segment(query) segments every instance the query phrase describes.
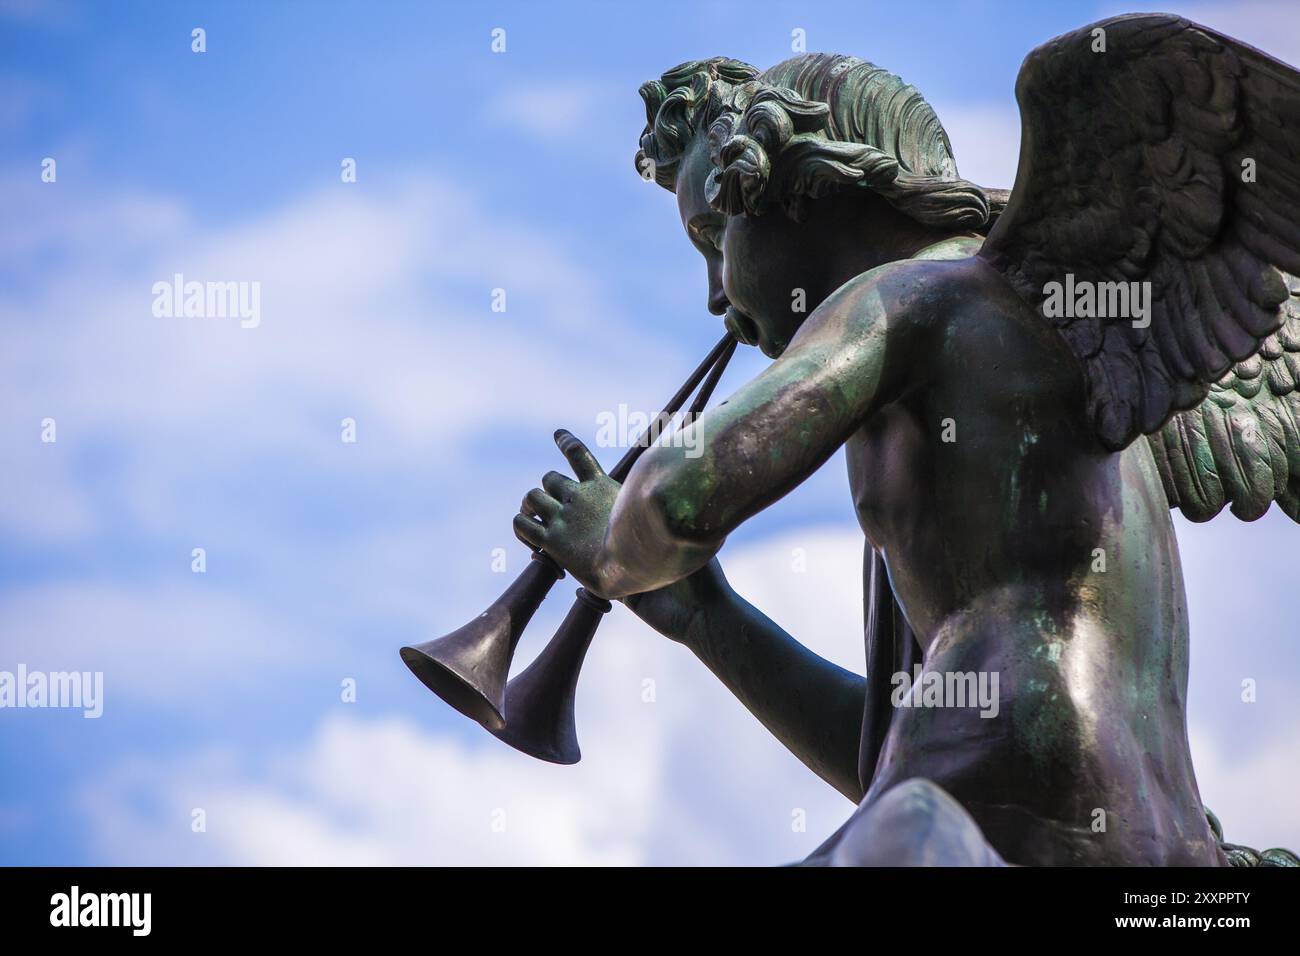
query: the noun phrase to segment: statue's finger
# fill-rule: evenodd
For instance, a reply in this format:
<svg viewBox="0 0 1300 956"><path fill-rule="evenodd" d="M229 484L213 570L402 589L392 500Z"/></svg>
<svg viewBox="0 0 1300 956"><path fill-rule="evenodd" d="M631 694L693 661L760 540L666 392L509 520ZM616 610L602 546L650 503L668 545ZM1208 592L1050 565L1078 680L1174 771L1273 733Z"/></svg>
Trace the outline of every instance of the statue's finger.
<svg viewBox="0 0 1300 956"><path fill-rule="evenodd" d="M558 501L564 502L576 492L576 483L571 478L555 471L550 471L542 477L542 487L549 495Z"/></svg>
<svg viewBox="0 0 1300 956"><path fill-rule="evenodd" d="M555 434L555 440L558 447L569 463L579 481L587 481L603 475L603 470L595 458L582 442L565 429L559 429Z"/></svg>
<svg viewBox="0 0 1300 956"><path fill-rule="evenodd" d="M528 492L521 505L521 511L523 515L539 518L543 524L548 524L561 509L561 503L541 489L534 488Z"/></svg>
<svg viewBox="0 0 1300 956"><path fill-rule="evenodd" d="M544 550L546 532L544 526L534 519L523 514L517 514L513 521L513 529L518 539L526 545L537 550Z"/></svg>

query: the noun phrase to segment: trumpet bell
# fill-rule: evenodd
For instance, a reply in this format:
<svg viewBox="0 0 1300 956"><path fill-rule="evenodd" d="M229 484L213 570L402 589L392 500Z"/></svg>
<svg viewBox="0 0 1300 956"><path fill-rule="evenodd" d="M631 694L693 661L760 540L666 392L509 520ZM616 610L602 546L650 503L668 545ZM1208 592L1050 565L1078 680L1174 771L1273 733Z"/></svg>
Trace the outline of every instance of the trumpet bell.
<svg viewBox="0 0 1300 956"><path fill-rule="evenodd" d="M490 729L504 726L502 685L496 674L509 667L502 663L503 654L509 651L503 627L508 629L509 619L503 615L494 620L484 621L485 615L444 638L400 648L401 659L423 684L455 709Z"/></svg>
<svg viewBox="0 0 1300 956"><path fill-rule="evenodd" d="M508 683L505 694L505 711L509 718L503 728L487 728L499 739L521 752L548 762L565 765L576 763L582 758L577 736L575 707L576 687L586 653L603 617L611 608L611 603L579 587L576 600L555 635L529 667Z"/></svg>
<svg viewBox="0 0 1300 956"><path fill-rule="evenodd" d="M459 712L477 721L491 731L501 730L506 724L505 690L512 658L521 634L550 589L563 575L563 571L546 555L536 551L534 558L511 586L481 615L461 628L441 638L400 648L401 659L423 684Z"/></svg>

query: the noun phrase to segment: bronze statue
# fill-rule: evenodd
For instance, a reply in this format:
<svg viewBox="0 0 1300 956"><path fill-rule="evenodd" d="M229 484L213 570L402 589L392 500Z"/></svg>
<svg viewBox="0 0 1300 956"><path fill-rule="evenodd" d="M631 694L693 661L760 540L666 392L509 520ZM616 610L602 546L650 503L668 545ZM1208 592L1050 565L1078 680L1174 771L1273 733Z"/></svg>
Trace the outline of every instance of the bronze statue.
<svg viewBox="0 0 1300 956"><path fill-rule="evenodd" d="M1116 17L1050 41L1027 56L1016 86L1024 124L1019 169L1010 195L961 180L940 121L916 89L856 57L804 54L764 71L724 57L686 63L641 87L648 114L636 166L675 194L683 227L708 264L708 305L735 338L773 358L766 371L692 424L702 455L654 444L616 481L572 434L556 433L576 480L552 471L525 498L514 531L539 557L544 589L567 570L594 601L619 600L659 632L688 646L775 736L859 809L808 863L1155 864L1296 863L1285 850L1259 854L1226 845L1200 801L1186 737L1188 620L1171 507L1204 521L1227 505L1242 520L1258 519L1274 500L1296 521L1300 514L1300 192L1300 73L1260 52L1175 16ZM715 557L731 531L808 477L845 445L855 510L866 538L866 679L815 656L730 588ZM475 675L437 659L466 653L462 644L403 650L413 670L463 711L475 712L435 671L472 685ZM486 616L473 626L511 651L527 614ZM968 678L994 677L995 699L957 704L944 696ZM562 670L575 677L600 608L568 643ZM572 680L555 680L548 708L572 711ZM538 756L576 760L576 741ZM500 719L508 729L516 715L506 690Z"/></svg>

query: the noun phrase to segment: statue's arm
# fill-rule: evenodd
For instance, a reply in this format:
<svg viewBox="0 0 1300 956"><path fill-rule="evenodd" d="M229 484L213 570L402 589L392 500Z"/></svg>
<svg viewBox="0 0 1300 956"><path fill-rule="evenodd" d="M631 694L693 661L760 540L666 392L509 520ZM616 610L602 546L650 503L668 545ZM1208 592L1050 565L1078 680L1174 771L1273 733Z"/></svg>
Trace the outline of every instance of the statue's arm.
<svg viewBox="0 0 1300 956"><path fill-rule="evenodd" d="M885 368L886 345L895 369L915 369L908 353L917 347L897 299L911 283L897 266L886 266L849 283L811 314L786 352L761 375L697 422L699 456L687 458L685 448L655 447L646 452L617 495L606 532L599 585L657 630L689 647L758 720L809 768L855 803L862 797L858 766L866 680L812 653L731 588L713 557L731 530L805 480L877 409L893 399L905 384L901 374Z"/></svg>
<svg viewBox="0 0 1300 956"><path fill-rule="evenodd" d="M640 459L617 494L593 570L599 592L612 598L654 590L677 581L704 566L720 549L727 535L744 521L782 497L815 472L876 410L894 399L906 384L905 377L913 369L916 333L898 306L901 297L915 294L915 282L905 270L906 263L895 263L868 272L842 287L811 314L782 356L724 403L703 415L694 425L694 442L651 447Z"/></svg>
<svg viewBox="0 0 1300 956"><path fill-rule="evenodd" d="M731 588L715 559L694 574L658 591L626 597L625 603L636 615L664 635L687 646L729 690L783 745L811 770L855 803L863 797L857 768L865 691L865 679L811 652Z"/></svg>
<svg viewBox="0 0 1300 956"><path fill-rule="evenodd" d="M863 680L810 652L733 591L712 558L735 527L794 488L822 465L869 417L917 379L919 334L901 303L934 300L919 288L926 275L896 262L857 277L832 295L805 321L786 352L753 381L695 423L691 441L648 448L621 486L603 474L590 452L566 431L556 438L579 481L552 472L526 497L513 528L524 543L545 551L588 588L608 598L622 600L656 629L690 646L745 706L807 765L851 799L859 798L857 758L865 690Z"/></svg>

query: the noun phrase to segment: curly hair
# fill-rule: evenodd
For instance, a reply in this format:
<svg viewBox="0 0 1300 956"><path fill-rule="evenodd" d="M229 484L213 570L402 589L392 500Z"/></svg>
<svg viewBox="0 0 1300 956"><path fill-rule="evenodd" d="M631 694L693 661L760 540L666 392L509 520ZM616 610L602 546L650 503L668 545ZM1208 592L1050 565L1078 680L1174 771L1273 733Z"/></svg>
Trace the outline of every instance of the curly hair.
<svg viewBox="0 0 1300 956"><path fill-rule="evenodd" d="M806 202L845 187L869 187L915 221L936 227L986 230L1005 202L1004 191L988 191L959 177L949 140L932 108L916 89L893 74L856 57L810 53L787 60L762 73L746 63L724 58L687 62L640 87L648 116L636 160L639 171L653 170L655 181L672 192L680 160L694 137L705 134L713 167L705 191L711 206L722 213L759 215L776 203L793 219L801 219Z"/></svg>
<svg viewBox="0 0 1300 956"><path fill-rule="evenodd" d="M674 192L677 168L691 141L701 127L713 122L720 114L735 85L754 80L760 74L757 69L743 62L721 57L705 60L688 61L664 73L660 79L643 83L639 92L646 106L647 125L641 137L636 163L639 172L652 171L657 183Z"/></svg>

